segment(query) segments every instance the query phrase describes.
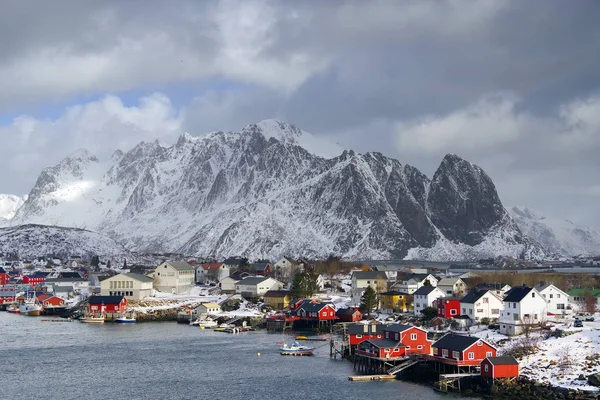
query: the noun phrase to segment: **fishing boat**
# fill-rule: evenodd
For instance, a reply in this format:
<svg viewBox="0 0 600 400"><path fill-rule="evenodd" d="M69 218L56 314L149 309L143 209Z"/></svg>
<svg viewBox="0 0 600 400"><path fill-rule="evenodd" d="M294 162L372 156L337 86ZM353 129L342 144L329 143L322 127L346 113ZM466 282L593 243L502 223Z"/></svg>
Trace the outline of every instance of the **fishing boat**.
<svg viewBox="0 0 600 400"><path fill-rule="evenodd" d="M8 313L12 313L16 314L20 313L20 309L18 305L14 304L10 304L12 305L7 306L6 310Z"/></svg>
<svg viewBox="0 0 600 400"><path fill-rule="evenodd" d="M98 324L106 322L105 321L105 316L103 315L87 315L79 319L81 322L86 323Z"/></svg>
<svg viewBox="0 0 600 400"><path fill-rule="evenodd" d="M127 314L128 313L123 313L122 315L114 320L115 323L134 323L136 322L136 318L135 313L131 313Z"/></svg>
<svg viewBox="0 0 600 400"><path fill-rule="evenodd" d="M200 318L192 322L191 325L196 325L200 327L201 328L213 328L218 326L218 322L208 317L206 318Z"/></svg>
<svg viewBox="0 0 600 400"><path fill-rule="evenodd" d="M313 355L314 348L302 345L296 341L289 345L285 342L280 348L280 354L282 355L305 356L309 356Z"/></svg>
<svg viewBox="0 0 600 400"><path fill-rule="evenodd" d="M21 315L32 316L40 316L43 309L43 307L33 299L29 299L21 303L19 307L19 312Z"/></svg>

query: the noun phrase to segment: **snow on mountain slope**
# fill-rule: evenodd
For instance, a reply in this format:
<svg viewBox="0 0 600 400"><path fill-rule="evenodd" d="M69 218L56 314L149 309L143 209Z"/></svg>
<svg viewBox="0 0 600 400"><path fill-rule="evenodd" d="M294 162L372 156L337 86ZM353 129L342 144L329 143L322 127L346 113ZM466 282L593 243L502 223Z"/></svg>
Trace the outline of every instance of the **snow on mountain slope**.
<svg viewBox="0 0 600 400"><path fill-rule="evenodd" d="M513 219L524 233L545 247L548 251L560 254L565 256L588 255L600 255L600 233L588 227L577 225L570 221L562 219L547 217L541 213L530 208L520 206L516 206L509 209Z"/></svg>
<svg viewBox="0 0 600 400"><path fill-rule="evenodd" d="M335 148L285 122L269 120L247 126L240 132L216 132L197 137L185 134L172 146L142 142L126 153L116 152L106 165L87 152L79 150L56 166L43 171L26 201L10 223L17 225L29 223L78 227L97 231L122 243L129 249L141 252L177 252L202 256L243 255L252 258L275 258L282 256L326 257L333 254L351 258L402 258L411 249L441 247L447 256L472 259L464 246L481 248L477 256L491 246L492 256L510 247L510 254L530 254L538 251L535 244L525 239L501 204L492 181L481 169L454 155L446 156L431 181L415 168L377 153L358 154L351 150L333 154Z"/></svg>
<svg viewBox="0 0 600 400"><path fill-rule="evenodd" d="M18 196L9 194L0 194L0 222L9 220L14 217L17 210L24 202L26 198L22 198Z"/></svg>
<svg viewBox="0 0 600 400"><path fill-rule="evenodd" d="M94 232L79 229L30 225L23 225L18 227L0 228L0 253L9 254L17 254L20 258L28 259L48 255L53 255L63 258L67 258L71 256L79 256L89 259L94 255L108 258L115 262L128 258L129 254L124 248L111 239Z"/></svg>

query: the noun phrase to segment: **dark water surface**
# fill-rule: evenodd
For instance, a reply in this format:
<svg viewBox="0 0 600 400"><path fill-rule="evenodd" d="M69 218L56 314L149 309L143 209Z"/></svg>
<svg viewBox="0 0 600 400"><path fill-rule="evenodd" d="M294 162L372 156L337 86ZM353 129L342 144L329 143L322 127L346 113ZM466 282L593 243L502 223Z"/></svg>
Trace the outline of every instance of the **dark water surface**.
<svg viewBox="0 0 600 400"><path fill-rule="evenodd" d="M328 342L313 342L317 348L313 357L284 357L279 354L276 342L282 340L281 335L253 332L234 335L172 323L116 324L90 325L78 322L43 322L48 317L28 317L0 312L0 369L2 376L0 399L222 399L226 400L289 399L315 400L320 399L343 400L392 399L419 400L450 399L455 397L435 393L431 388L399 381L351 382L346 378L353 374L352 365L349 361L330 360Z"/></svg>

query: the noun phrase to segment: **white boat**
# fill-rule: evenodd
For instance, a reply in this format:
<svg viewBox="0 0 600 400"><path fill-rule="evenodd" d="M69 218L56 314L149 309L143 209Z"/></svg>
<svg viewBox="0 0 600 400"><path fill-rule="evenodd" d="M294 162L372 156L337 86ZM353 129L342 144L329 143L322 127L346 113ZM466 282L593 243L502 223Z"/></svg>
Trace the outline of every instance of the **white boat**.
<svg viewBox="0 0 600 400"><path fill-rule="evenodd" d="M208 318L200 318L192 322L191 325L196 325L202 328L211 328L216 327L218 326L218 322L217 322L212 319L207 317Z"/></svg>
<svg viewBox="0 0 600 400"><path fill-rule="evenodd" d="M94 315L88 315L81 318L80 317L80 321L84 323L90 323L95 324L104 323L105 321L105 316L103 315L96 316Z"/></svg>
<svg viewBox="0 0 600 400"><path fill-rule="evenodd" d="M286 343L283 344L280 349L280 354L283 355L306 356L312 356L314 348L302 345L297 342L293 342L290 346Z"/></svg>
<svg viewBox="0 0 600 400"><path fill-rule="evenodd" d="M135 323L136 321L136 317L135 313L131 312L133 313L124 313L119 317L114 320L115 323Z"/></svg>
<svg viewBox="0 0 600 400"><path fill-rule="evenodd" d="M19 307L19 312L21 315L32 316L40 316L43 309L43 307L33 299L29 299L31 300L25 300Z"/></svg>

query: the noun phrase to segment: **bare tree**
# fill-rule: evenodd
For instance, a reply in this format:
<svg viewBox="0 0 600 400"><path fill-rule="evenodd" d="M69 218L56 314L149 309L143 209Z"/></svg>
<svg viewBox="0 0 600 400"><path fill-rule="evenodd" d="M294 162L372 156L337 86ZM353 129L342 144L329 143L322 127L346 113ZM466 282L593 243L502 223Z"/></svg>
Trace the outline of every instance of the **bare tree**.
<svg viewBox="0 0 600 400"><path fill-rule="evenodd" d="M571 347L568 345L564 345L566 346L562 346L558 353L559 357L558 364L559 370L563 373L570 373L573 362L572 364L571 353Z"/></svg>
<svg viewBox="0 0 600 400"><path fill-rule="evenodd" d="M529 338L533 327L534 326L534 322L530 315L525 314L522 318L521 317L520 323L522 330L523 333L526 338Z"/></svg>
<svg viewBox="0 0 600 400"><path fill-rule="evenodd" d="M595 313L597 304L596 301L596 297L589 292L586 292L584 296L584 302L585 310L586 312L591 314Z"/></svg>

